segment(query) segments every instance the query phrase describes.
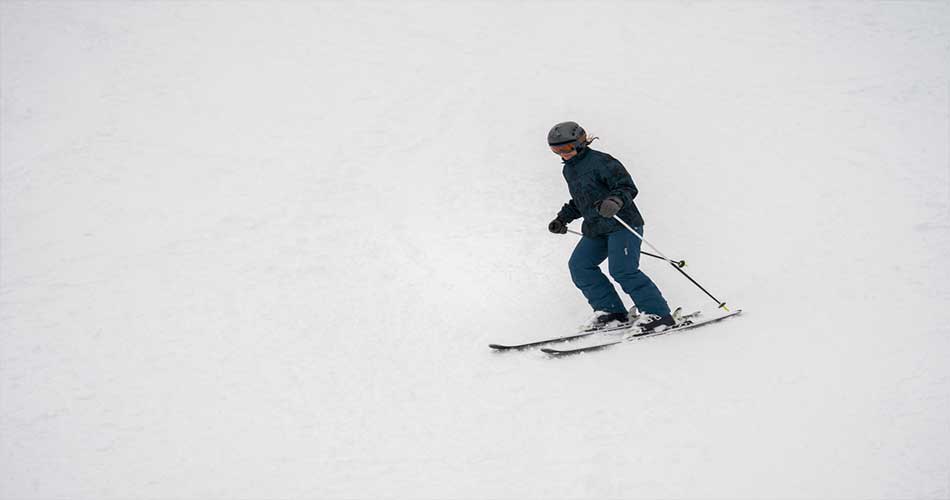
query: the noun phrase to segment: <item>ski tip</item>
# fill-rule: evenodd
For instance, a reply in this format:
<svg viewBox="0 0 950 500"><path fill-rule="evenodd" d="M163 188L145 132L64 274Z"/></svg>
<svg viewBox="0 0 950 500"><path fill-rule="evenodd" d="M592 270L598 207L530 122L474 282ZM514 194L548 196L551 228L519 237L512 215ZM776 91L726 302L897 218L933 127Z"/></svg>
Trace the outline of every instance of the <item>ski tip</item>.
<svg viewBox="0 0 950 500"><path fill-rule="evenodd" d="M489 348L493 349L494 350L505 350L510 348L510 346L502 345L492 343L494 344L489 344Z"/></svg>
<svg viewBox="0 0 950 500"><path fill-rule="evenodd" d="M547 354L559 357L564 356L574 355L591 352L603 350L622 343L624 342L620 340L606 343L566 350L561 350L549 348L542 348L541 351Z"/></svg>

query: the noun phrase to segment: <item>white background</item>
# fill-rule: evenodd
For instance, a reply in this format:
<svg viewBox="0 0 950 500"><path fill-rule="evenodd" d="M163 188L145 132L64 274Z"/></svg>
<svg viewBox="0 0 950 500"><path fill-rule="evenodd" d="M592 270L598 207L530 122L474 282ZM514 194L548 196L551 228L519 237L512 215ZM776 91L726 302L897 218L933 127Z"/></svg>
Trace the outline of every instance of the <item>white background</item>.
<svg viewBox="0 0 950 500"><path fill-rule="evenodd" d="M435 498L950 498L950 127L950 5L941 2L727 3L49 2L0 3L0 495L3 499ZM570 333L591 311L570 281L566 263L577 237L549 235L545 226L568 197L557 157L544 144L551 124L574 119L600 138L593 146L622 160L638 184L648 238L672 257L687 259L689 273L744 316L718 325L569 359L549 359L536 352L495 354L485 346ZM712 311L716 305L664 263L642 262L673 305Z"/></svg>

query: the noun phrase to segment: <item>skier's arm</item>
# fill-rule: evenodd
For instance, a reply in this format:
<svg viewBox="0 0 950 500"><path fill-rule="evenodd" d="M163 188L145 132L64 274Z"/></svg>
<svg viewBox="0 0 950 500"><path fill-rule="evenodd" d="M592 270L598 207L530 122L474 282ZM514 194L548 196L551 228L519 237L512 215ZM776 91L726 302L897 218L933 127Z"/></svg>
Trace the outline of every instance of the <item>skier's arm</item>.
<svg viewBox="0 0 950 500"><path fill-rule="evenodd" d="M633 181L630 175L622 164L616 159L610 158L605 166L603 179L610 191L609 196L614 196L620 198L623 202L623 206L628 206L638 194L638 190Z"/></svg>
<svg viewBox="0 0 950 500"><path fill-rule="evenodd" d="M580 211L577 207L573 199L571 199L568 203L564 204L561 210L557 213L557 218L564 222L566 224L581 217L582 215Z"/></svg>

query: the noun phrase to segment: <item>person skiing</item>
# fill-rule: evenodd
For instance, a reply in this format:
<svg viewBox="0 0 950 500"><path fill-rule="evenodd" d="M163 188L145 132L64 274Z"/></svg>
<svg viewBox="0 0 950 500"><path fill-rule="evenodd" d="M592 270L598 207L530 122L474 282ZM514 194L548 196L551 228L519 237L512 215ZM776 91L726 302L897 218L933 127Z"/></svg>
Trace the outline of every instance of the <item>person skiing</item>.
<svg viewBox="0 0 950 500"><path fill-rule="evenodd" d="M562 159L564 176L571 198L561 209L547 228L554 234L565 234L569 223L583 216L582 237L569 259L569 268L573 282L581 291L595 312L591 327L602 327L614 321L629 322L628 313L614 287L598 266L607 259L609 273L632 299L642 314L637 323L642 332L659 331L676 325L668 305L655 283L639 269L641 240L612 217L618 216L642 236L644 221L634 202L638 190L629 174L620 161L605 153L591 149L585 130L575 122L568 121L556 125L548 132L548 146Z"/></svg>

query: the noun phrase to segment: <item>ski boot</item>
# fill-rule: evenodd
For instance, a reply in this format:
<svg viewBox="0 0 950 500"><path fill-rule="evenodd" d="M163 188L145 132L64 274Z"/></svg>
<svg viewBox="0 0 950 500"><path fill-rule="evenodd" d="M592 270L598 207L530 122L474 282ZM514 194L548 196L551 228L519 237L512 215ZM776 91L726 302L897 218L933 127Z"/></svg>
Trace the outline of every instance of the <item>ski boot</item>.
<svg viewBox="0 0 950 500"><path fill-rule="evenodd" d="M611 313L603 311L595 311L594 315L587 323L584 327L584 331L590 331L599 330L611 326L611 323L617 322L621 324L625 323L629 321L629 316L627 312L617 312Z"/></svg>
<svg viewBox="0 0 950 500"><path fill-rule="evenodd" d="M672 315L668 315L662 316L654 314L642 314L638 320L637 326L642 334L649 333L658 332L675 327L677 323Z"/></svg>

